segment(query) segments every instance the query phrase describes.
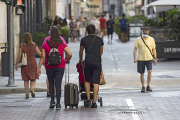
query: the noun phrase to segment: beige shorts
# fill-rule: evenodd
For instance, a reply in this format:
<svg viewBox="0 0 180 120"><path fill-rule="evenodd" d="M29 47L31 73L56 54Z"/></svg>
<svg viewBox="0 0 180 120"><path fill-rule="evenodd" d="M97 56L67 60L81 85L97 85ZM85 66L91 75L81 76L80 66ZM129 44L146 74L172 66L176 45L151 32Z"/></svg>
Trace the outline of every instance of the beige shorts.
<svg viewBox="0 0 180 120"><path fill-rule="evenodd" d="M105 28L101 28L100 31L101 33L102 31L104 35L105 33Z"/></svg>

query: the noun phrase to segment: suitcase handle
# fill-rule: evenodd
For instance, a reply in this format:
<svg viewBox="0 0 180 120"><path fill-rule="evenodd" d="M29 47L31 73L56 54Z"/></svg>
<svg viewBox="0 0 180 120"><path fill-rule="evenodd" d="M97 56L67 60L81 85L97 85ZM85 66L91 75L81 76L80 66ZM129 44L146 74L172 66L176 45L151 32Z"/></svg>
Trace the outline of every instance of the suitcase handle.
<svg viewBox="0 0 180 120"><path fill-rule="evenodd" d="M67 68L65 63L65 84L67 84L67 76L66 71L67 73L66 69L67 71L66 67ZM69 63L67 63L68 65L68 84L69 82Z"/></svg>

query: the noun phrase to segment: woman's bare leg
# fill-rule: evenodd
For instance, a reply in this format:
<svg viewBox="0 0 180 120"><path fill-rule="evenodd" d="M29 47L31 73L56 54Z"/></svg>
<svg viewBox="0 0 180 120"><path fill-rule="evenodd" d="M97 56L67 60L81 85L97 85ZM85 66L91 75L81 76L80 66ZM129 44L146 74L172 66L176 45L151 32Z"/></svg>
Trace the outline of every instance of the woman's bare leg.
<svg viewBox="0 0 180 120"><path fill-rule="evenodd" d="M34 88L36 83L36 80L31 80L30 84L30 88L32 92L34 92Z"/></svg>
<svg viewBox="0 0 180 120"><path fill-rule="evenodd" d="M24 85L26 94L29 94L29 80L24 80Z"/></svg>

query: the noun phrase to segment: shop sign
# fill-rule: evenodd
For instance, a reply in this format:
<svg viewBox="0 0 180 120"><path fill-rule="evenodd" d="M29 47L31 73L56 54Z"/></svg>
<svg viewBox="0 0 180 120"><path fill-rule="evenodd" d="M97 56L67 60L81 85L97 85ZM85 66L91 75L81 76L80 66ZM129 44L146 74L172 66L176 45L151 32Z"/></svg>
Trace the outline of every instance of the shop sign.
<svg viewBox="0 0 180 120"><path fill-rule="evenodd" d="M163 49L163 53L180 53L180 47L164 47Z"/></svg>

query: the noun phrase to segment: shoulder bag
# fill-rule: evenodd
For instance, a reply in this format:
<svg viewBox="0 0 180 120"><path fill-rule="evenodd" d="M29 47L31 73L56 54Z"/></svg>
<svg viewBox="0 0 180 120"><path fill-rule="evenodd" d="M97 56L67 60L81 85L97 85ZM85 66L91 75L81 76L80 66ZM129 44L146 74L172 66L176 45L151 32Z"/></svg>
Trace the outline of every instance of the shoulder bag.
<svg viewBox="0 0 180 120"><path fill-rule="evenodd" d="M18 67L22 67L26 65L27 65L27 55L24 51L23 47L23 43L21 46L22 53L21 58L18 64Z"/></svg>

